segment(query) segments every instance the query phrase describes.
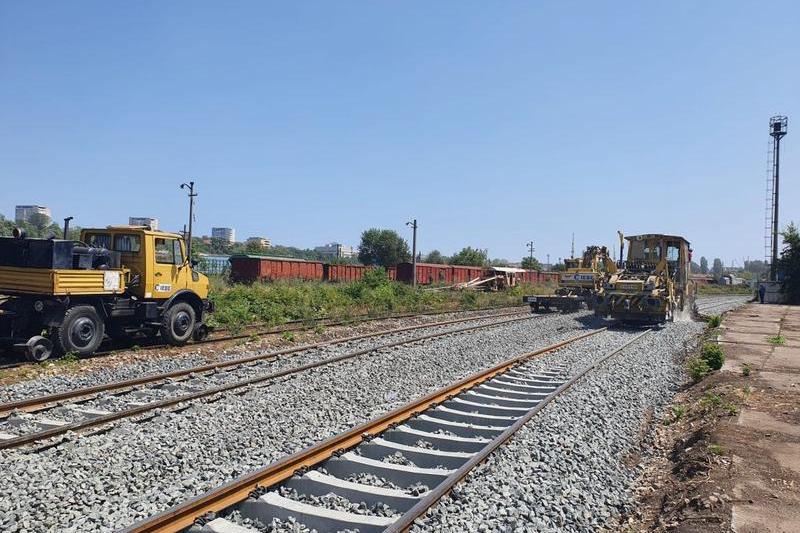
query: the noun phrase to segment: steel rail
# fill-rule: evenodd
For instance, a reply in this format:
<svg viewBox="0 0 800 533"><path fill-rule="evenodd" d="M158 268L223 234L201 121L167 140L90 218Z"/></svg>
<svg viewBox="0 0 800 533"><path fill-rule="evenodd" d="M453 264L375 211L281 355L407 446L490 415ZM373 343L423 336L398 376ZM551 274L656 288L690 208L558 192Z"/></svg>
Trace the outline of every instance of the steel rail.
<svg viewBox="0 0 800 533"><path fill-rule="evenodd" d="M527 316L486 324L481 324L388 343L379 346L363 349L320 361L214 387L208 389L148 403L144 405L109 413L86 420L70 423L50 429L31 433L0 441L0 450L14 448L62 435L70 431L78 431L102 425L125 418L130 418L156 409L160 409L238 389L255 385L293 374L347 360L376 351L436 338L535 318L535 316Z"/></svg>
<svg viewBox="0 0 800 533"><path fill-rule="evenodd" d="M425 324L420 324L376 332L368 333L299 346L282 350L207 364L153 375L97 385L36 397L22 399L0 404L0 417L6 416L11 411L17 409L30 411L61 401L85 397L102 392L119 391L125 391L136 386L163 381L192 374L201 373L263 360L269 361L281 356L317 349L324 347L376 337L435 327L445 326L457 323L495 318L521 314L517 312L475 316Z"/></svg>
<svg viewBox="0 0 800 533"><path fill-rule="evenodd" d="M423 515L444 496L451 491L454 486L461 481L477 466L496 450L506 442L555 398L570 388L588 373L653 330L648 329L627 342L586 367L552 392L523 416L505 430L443 481L429 492L416 504L385 530L384 533L397 533L405 531L410 528L414 521Z"/></svg>
<svg viewBox="0 0 800 533"><path fill-rule="evenodd" d="M192 525L196 519L210 512L217 512L246 499L253 490L276 484L289 478L299 469L312 467L332 457L336 452L353 447L397 424L404 422L419 413L453 396L495 376L524 361L556 350L606 330L602 327L537 350L525 353L473 374L457 382L409 403L388 413L239 478L166 511L137 523L126 529L124 533L170 533L180 531Z"/></svg>

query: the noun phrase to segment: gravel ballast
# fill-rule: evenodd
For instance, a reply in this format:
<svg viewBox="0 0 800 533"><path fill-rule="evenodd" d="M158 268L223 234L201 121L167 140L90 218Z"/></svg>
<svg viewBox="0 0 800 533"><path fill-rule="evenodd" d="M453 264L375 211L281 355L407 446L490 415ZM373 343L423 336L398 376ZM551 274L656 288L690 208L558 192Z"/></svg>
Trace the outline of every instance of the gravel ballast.
<svg viewBox="0 0 800 533"><path fill-rule="evenodd" d="M547 406L511 439L478 467L446 497L417 522L412 530L417 532L450 531L593 531L612 524L614 519L627 510L631 500L631 486L647 458L650 423L658 419L683 381L681 356L703 328L699 323L671 323L648 335L590 373ZM572 370L573 374L587 362L582 360Z"/></svg>
<svg viewBox="0 0 800 533"><path fill-rule="evenodd" d="M253 469L259 467L365 421L478 370L518 354L565 339L597 324L587 312L564 316L553 315L387 350L295 375L242 394L229 394L214 402L193 406L179 414L164 413L145 423L122 422L106 433L81 437L40 452L20 450L0 452L0 465L7 480L0 489L0 529L4 531L112 531L169 507ZM621 333L605 332L581 342L586 345Z"/></svg>

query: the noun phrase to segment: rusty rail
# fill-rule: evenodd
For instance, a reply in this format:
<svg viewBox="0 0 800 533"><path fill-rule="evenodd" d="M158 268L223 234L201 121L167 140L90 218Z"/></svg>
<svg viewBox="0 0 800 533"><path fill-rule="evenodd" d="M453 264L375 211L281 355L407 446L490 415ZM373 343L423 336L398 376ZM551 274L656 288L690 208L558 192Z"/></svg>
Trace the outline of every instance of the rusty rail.
<svg viewBox="0 0 800 533"><path fill-rule="evenodd" d="M528 359L548 353L606 330L602 328L588 332L540 349L520 355L487 369L471 375L441 390L434 392L375 419L246 475L157 515L135 524L124 531L128 533L167 533L180 531L192 525L196 519L210 512L217 512L246 499L255 488L269 486L288 479L300 468L314 466L328 459L337 451L353 447L368 438L379 434L395 424L400 423L446 399L491 378Z"/></svg>
<svg viewBox="0 0 800 533"><path fill-rule="evenodd" d="M191 374L207 372L223 368L264 360L273 360L278 357L338 344L356 341L379 336L389 335L427 328L444 326L452 324L521 314L518 312L482 315L425 324L421 324L330 340L262 354L212 363L169 372L87 387L36 397L17 400L0 404L0 417L5 416L11 411L17 409L31 412L53 403L80 398L84 398L101 392L122 391L140 385L158 382L185 376ZM502 321L497 324L506 323Z"/></svg>

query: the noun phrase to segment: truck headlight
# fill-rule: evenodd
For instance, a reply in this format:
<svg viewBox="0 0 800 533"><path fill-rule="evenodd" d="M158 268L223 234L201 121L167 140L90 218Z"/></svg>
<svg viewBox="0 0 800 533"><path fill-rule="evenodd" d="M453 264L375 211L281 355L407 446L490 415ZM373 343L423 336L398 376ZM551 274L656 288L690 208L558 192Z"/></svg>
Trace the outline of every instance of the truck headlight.
<svg viewBox="0 0 800 533"><path fill-rule="evenodd" d="M44 303L40 300L38 300L34 302L33 307L36 312L42 312L44 308Z"/></svg>

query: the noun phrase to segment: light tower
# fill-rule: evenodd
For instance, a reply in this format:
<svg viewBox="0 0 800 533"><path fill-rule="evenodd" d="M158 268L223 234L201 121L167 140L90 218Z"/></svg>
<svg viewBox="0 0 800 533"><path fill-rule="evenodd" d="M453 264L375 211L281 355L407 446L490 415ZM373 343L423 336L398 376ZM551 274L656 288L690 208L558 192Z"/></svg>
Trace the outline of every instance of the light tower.
<svg viewBox="0 0 800 533"><path fill-rule="evenodd" d="M769 124L770 128L770 135L773 139L772 150L772 155L771 198L768 190L768 206L771 200L771 229L770 280L777 281L778 236L779 234L779 181L780 159L780 142L787 132L788 120L786 116L773 116L770 120Z"/></svg>

